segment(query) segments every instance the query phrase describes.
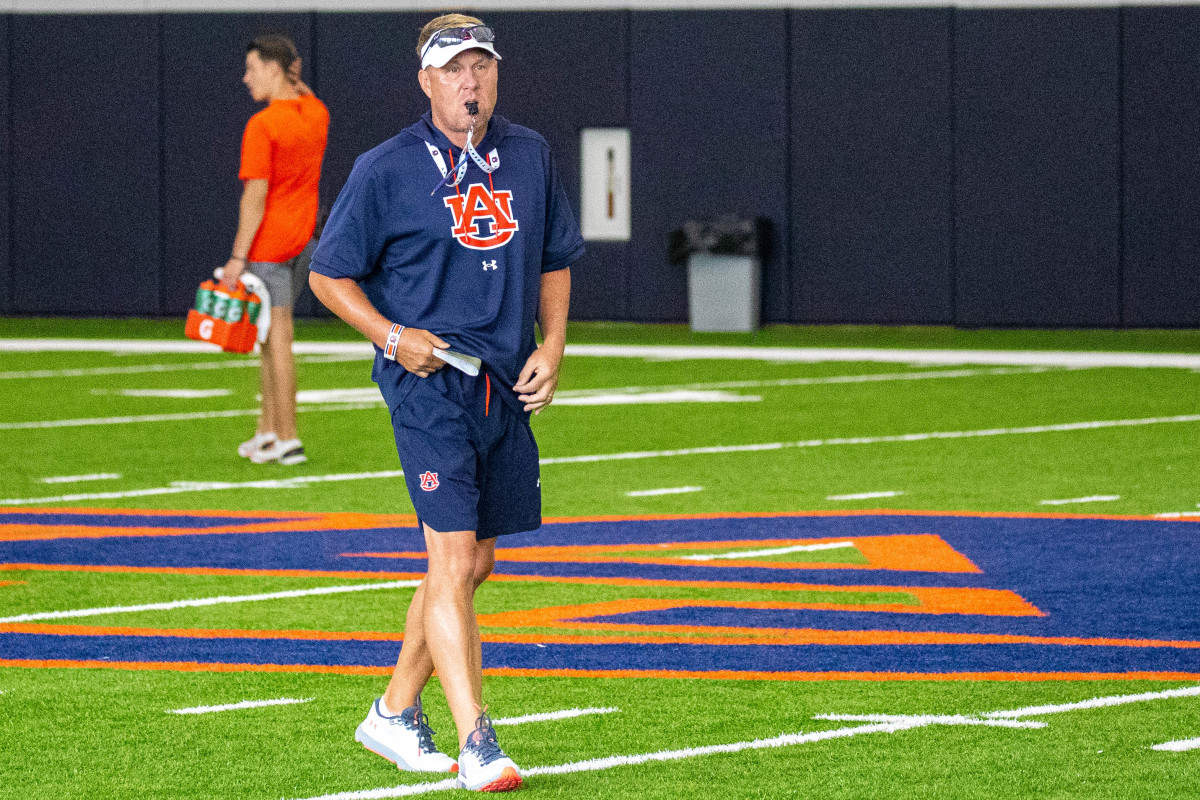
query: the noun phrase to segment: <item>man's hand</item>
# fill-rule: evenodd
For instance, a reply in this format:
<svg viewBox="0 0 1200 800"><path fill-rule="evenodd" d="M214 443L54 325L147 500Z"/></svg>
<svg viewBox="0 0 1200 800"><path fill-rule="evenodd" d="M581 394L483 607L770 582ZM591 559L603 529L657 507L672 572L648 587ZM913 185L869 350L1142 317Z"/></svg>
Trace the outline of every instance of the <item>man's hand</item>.
<svg viewBox="0 0 1200 800"><path fill-rule="evenodd" d="M406 327L401 333L396 352L396 361L406 369L424 379L447 363L433 355L433 348L446 349L451 346L431 332L421 329Z"/></svg>
<svg viewBox="0 0 1200 800"><path fill-rule="evenodd" d="M227 290L231 292L235 290L238 284L241 275L245 270L247 265L245 260L231 257L224 266L220 285Z"/></svg>
<svg viewBox="0 0 1200 800"><path fill-rule="evenodd" d="M559 378L559 370L564 350L562 346L549 343L545 343L532 353L523 368L513 389L519 393L518 399L525 403L524 410L538 413L552 402Z"/></svg>

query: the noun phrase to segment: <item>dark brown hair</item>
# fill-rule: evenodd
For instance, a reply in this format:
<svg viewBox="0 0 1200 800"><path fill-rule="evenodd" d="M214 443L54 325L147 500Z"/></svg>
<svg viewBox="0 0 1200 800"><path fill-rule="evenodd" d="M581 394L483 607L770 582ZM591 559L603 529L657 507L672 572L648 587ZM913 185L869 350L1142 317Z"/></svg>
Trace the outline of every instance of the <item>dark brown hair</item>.
<svg viewBox="0 0 1200 800"><path fill-rule="evenodd" d="M283 34L261 34L247 44L247 53L255 51L263 62L273 61L279 64L285 73L294 80L298 77L299 70L292 67L299 65L300 59L297 48L291 38Z"/></svg>

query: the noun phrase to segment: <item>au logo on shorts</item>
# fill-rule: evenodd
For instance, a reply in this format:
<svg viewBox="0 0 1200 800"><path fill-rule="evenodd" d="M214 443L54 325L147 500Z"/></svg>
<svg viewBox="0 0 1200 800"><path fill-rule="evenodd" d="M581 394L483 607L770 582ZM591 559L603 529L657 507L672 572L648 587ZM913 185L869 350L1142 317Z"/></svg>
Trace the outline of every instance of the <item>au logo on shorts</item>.
<svg viewBox="0 0 1200 800"><path fill-rule="evenodd" d="M504 190L489 193L481 183L469 185L465 193L458 193L444 197L444 203L451 211L454 222L452 234L461 244L471 249L486 250L500 247L508 243L518 229L518 223L512 216L512 191ZM488 220L489 233L485 234L479 223Z"/></svg>
<svg viewBox="0 0 1200 800"><path fill-rule="evenodd" d="M439 486L438 473L427 471L420 475L420 488L425 491L431 491L436 490Z"/></svg>

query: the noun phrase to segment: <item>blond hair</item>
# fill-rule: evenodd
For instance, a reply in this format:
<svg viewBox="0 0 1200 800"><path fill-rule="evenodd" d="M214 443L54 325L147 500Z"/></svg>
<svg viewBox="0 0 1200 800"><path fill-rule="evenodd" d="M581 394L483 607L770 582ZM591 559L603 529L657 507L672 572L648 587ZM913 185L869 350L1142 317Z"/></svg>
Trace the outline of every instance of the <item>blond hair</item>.
<svg viewBox="0 0 1200 800"><path fill-rule="evenodd" d="M466 27L484 24L481 20L475 17L457 13L452 13L437 17L426 24L420 31L416 50L418 57L422 56L424 47L436 32L449 28Z"/></svg>

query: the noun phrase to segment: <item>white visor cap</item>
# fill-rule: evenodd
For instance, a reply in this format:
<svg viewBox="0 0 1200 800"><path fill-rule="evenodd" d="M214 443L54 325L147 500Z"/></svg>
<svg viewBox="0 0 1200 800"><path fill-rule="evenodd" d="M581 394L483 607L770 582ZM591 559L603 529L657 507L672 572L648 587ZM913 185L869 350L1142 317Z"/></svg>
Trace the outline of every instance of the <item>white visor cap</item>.
<svg viewBox="0 0 1200 800"><path fill-rule="evenodd" d="M501 56L496 52L491 42L482 42L474 39L470 39L453 45L429 47L422 59L421 64L422 69L430 66L439 68L444 66L460 53L472 49L479 49L487 51L497 60L501 60Z"/></svg>

